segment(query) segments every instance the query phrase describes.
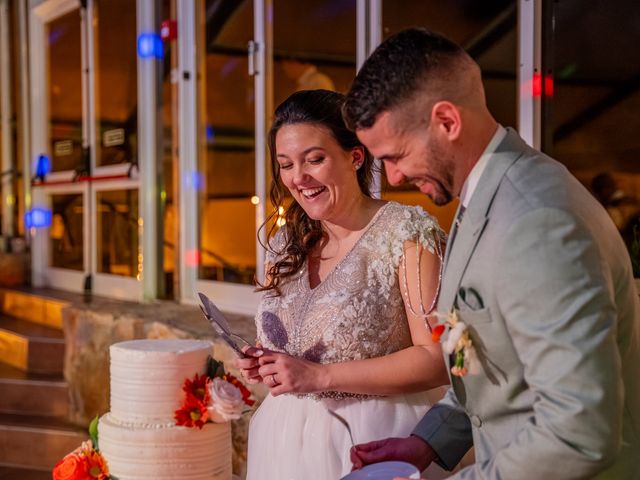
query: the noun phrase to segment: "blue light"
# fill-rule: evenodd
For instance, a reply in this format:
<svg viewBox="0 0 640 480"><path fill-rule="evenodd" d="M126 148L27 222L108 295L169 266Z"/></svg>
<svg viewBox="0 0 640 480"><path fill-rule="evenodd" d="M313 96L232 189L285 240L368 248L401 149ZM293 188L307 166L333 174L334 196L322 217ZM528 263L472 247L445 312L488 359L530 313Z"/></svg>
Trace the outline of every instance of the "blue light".
<svg viewBox="0 0 640 480"><path fill-rule="evenodd" d="M194 171L184 177L184 182L186 189L192 189L198 191L204 191L205 185L205 178L202 172Z"/></svg>
<svg viewBox="0 0 640 480"><path fill-rule="evenodd" d="M206 139L208 144L213 143L213 142L215 135L213 126L210 124L209 123L206 127Z"/></svg>
<svg viewBox="0 0 640 480"><path fill-rule="evenodd" d="M25 212L25 224L26 228L41 228L50 226L52 222L52 214L51 210L37 207L35 207L29 211Z"/></svg>
<svg viewBox="0 0 640 480"><path fill-rule="evenodd" d="M137 45L138 54L140 58L153 58L162 59L164 55L164 46L161 37L155 33L143 33L138 36Z"/></svg>
<svg viewBox="0 0 640 480"><path fill-rule="evenodd" d="M44 181L45 176L51 172L51 163L50 158L46 155L42 154L39 155L36 163L35 174L36 177Z"/></svg>

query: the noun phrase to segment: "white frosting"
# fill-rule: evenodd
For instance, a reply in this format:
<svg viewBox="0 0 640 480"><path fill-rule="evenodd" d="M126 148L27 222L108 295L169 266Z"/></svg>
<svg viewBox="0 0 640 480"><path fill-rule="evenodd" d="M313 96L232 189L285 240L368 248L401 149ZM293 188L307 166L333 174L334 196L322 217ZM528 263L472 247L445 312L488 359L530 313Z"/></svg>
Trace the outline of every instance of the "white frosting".
<svg viewBox="0 0 640 480"><path fill-rule="evenodd" d="M139 426L127 427L113 421L112 414L106 414L99 420L99 449L107 460L110 474L122 480L167 479L210 480L229 480L231 476L231 434L230 423L217 424L207 423L202 430L178 426L144 428Z"/></svg>
<svg viewBox="0 0 640 480"><path fill-rule="evenodd" d="M138 340L115 344L110 347L111 363L111 411L99 420L99 448L107 461L111 475L121 480L171 479L204 480L229 480L231 476L231 433L230 424L206 424L202 430L175 425L174 412L181 407L184 395L182 387L186 378L192 379L196 373L205 374L207 356L212 353L212 344L207 341L183 340Z"/></svg>
<svg viewBox="0 0 640 480"><path fill-rule="evenodd" d="M123 423L158 424L174 424L174 413L181 405L183 398L182 387L186 378L192 379L195 374L204 374L206 370L206 359L212 352L212 344L207 341L185 340L136 340L115 344L110 347L111 369L111 412L114 418Z"/></svg>

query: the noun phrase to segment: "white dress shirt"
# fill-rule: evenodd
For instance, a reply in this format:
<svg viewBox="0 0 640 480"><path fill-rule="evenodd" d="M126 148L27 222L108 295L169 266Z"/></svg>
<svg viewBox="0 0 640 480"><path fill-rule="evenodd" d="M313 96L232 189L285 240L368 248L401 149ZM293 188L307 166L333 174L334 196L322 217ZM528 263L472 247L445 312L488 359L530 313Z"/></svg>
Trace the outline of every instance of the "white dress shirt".
<svg viewBox="0 0 640 480"><path fill-rule="evenodd" d="M477 186L479 180L491 156L505 137L507 133L505 128L498 124L496 131L475 165L469 174L462 188L460 196L460 200L462 207L467 208L470 200Z"/></svg>

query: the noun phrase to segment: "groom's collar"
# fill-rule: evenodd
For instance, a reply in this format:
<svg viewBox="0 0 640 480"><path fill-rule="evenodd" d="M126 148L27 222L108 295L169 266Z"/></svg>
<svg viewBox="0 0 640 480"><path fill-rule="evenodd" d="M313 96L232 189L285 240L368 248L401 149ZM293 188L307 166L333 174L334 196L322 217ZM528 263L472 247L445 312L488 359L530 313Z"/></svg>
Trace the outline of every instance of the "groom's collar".
<svg viewBox="0 0 640 480"><path fill-rule="evenodd" d="M465 212L465 218L469 218L472 223L482 221L487 217L497 191L500 184L507 170L512 166L514 162L530 149L526 144L512 128L506 128L506 135L497 147L486 164L473 195L469 197L469 203Z"/></svg>
<svg viewBox="0 0 640 480"><path fill-rule="evenodd" d="M466 179L462 188L460 196L460 203L464 208L468 207L469 202L477 186L478 182L484 171L490 158L497 148L507 135L507 130L498 123L496 131L488 144Z"/></svg>

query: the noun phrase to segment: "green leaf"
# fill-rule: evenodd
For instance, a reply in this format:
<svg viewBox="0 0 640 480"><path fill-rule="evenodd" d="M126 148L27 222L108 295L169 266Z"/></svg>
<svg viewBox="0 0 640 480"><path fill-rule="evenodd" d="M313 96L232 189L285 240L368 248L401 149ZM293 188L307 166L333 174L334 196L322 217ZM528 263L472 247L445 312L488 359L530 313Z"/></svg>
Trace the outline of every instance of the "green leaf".
<svg viewBox="0 0 640 480"><path fill-rule="evenodd" d="M98 425L99 417L97 414L96 417L90 422L88 431L94 448L97 452L99 450L98 443Z"/></svg>
<svg viewBox="0 0 640 480"><path fill-rule="evenodd" d="M217 361L213 357L209 356L207 362L207 375L212 379L216 377L221 377L225 374L224 366L223 362Z"/></svg>

